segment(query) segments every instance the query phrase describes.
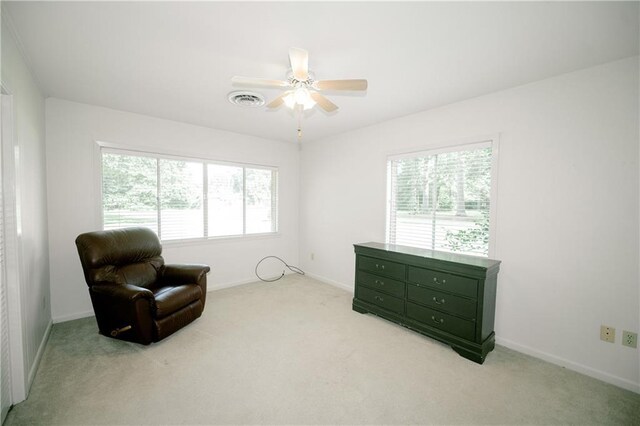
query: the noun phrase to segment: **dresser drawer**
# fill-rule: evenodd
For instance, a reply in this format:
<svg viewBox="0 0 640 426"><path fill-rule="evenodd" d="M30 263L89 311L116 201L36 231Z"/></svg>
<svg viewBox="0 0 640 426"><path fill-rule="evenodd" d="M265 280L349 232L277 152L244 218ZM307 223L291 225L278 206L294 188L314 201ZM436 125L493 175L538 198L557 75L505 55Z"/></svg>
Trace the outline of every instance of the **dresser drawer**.
<svg viewBox="0 0 640 426"><path fill-rule="evenodd" d="M381 276L372 274L364 271L357 271L357 280L358 284L372 288L382 292L388 293L397 297L403 298L405 293L405 284L404 282Z"/></svg>
<svg viewBox="0 0 640 426"><path fill-rule="evenodd" d="M375 305L390 311L400 314L404 314L404 300L364 287L358 285L356 293L356 296L364 301Z"/></svg>
<svg viewBox="0 0 640 426"><path fill-rule="evenodd" d="M405 265L398 263L380 259L363 256L358 256L358 266L360 270L372 272L378 275L382 275L400 280L405 280Z"/></svg>
<svg viewBox="0 0 640 426"><path fill-rule="evenodd" d="M421 286L428 286L433 288L474 298L477 298L477 291L478 281L474 279L427 269L410 266L408 274L408 281Z"/></svg>
<svg viewBox="0 0 640 426"><path fill-rule="evenodd" d="M475 337L475 322L458 318L441 312L420 306L411 302L407 302L407 316L428 326L433 327L468 340L473 340Z"/></svg>
<svg viewBox="0 0 640 426"><path fill-rule="evenodd" d="M475 319L476 315L476 300L468 299L450 294L441 292L427 287L418 287L409 283L407 295L408 300L419 303L428 307L456 315L471 319Z"/></svg>

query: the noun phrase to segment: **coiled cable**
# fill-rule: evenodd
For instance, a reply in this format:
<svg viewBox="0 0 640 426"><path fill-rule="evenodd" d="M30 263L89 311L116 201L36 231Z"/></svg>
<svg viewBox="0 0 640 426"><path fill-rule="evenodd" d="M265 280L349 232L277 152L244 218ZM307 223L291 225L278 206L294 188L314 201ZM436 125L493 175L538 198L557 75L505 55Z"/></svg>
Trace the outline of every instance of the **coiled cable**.
<svg viewBox="0 0 640 426"><path fill-rule="evenodd" d="M285 275L284 269L282 273L279 277L272 279L266 279L261 277L258 273L258 268L261 263L265 260L270 258L274 258L278 260L284 264L289 270L300 275L305 275L305 272L299 268L295 266L287 264L284 260L276 256L270 255L272 256L267 256L263 258L256 264L255 271L256 276L263 282L274 282L280 279Z"/></svg>

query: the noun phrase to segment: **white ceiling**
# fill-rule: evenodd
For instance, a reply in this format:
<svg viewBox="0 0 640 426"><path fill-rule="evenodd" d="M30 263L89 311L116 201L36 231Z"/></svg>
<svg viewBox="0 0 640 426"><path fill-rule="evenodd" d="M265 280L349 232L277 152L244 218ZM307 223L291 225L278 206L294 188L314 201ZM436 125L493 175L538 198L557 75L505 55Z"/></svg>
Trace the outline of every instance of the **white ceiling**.
<svg viewBox="0 0 640 426"><path fill-rule="evenodd" d="M288 68L288 47L302 47L310 51L310 67L317 79L368 78L369 88L365 95L326 95L341 108L330 116L315 108L303 120L304 140L310 141L412 113L621 58L638 55L639 13L638 2L496 3L395 2L391 3L256 3L44 2L3 2L3 14L8 13L28 61L44 93L49 96L284 141L296 141L297 121L289 110L239 107L228 103L226 94L235 89L229 81L233 75L283 79ZM253 88L271 99L281 92L276 89Z"/></svg>

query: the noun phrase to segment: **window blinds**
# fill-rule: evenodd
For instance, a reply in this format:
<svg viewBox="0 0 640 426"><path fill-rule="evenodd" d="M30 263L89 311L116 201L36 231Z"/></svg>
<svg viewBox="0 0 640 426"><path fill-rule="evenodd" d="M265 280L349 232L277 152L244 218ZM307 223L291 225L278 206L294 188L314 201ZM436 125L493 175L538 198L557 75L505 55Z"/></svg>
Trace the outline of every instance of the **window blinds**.
<svg viewBox="0 0 640 426"><path fill-rule="evenodd" d="M208 167L208 216L209 236L239 235L243 233L243 219L244 199L243 180L244 180L242 167L211 164Z"/></svg>
<svg viewBox="0 0 640 426"><path fill-rule="evenodd" d="M492 152L490 144L482 143L470 145L450 151L442 152L423 152L390 159L388 163L388 190L387 243L404 245L437 250L484 256L488 256Z"/></svg>
<svg viewBox="0 0 640 426"><path fill-rule="evenodd" d="M159 159L159 178L160 232L163 240L170 240L196 238L204 236L203 176L204 176L203 163L179 160Z"/></svg>
<svg viewBox="0 0 640 426"><path fill-rule="evenodd" d="M157 159L151 157L110 153L102 153L102 192L103 226L105 230L136 226L142 226L150 228L158 234L158 193L157 182L158 172Z"/></svg>

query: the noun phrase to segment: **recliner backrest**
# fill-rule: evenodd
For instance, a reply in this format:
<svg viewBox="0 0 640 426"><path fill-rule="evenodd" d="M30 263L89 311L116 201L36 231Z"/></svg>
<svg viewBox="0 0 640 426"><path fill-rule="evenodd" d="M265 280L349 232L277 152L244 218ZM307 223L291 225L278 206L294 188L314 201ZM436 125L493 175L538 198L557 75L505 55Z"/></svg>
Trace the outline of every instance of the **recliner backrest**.
<svg viewBox="0 0 640 426"><path fill-rule="evenodd" d="M90 232L79 235L76 240L76 244L84 272L86 283L90 286L99 282L105 282L117 284L131 284L142 287L149 288L153 287L157 280L158 274L164 264L164 260L161 255L162 247L156 234L148 228L137 227L102 231Z"/></svg>

